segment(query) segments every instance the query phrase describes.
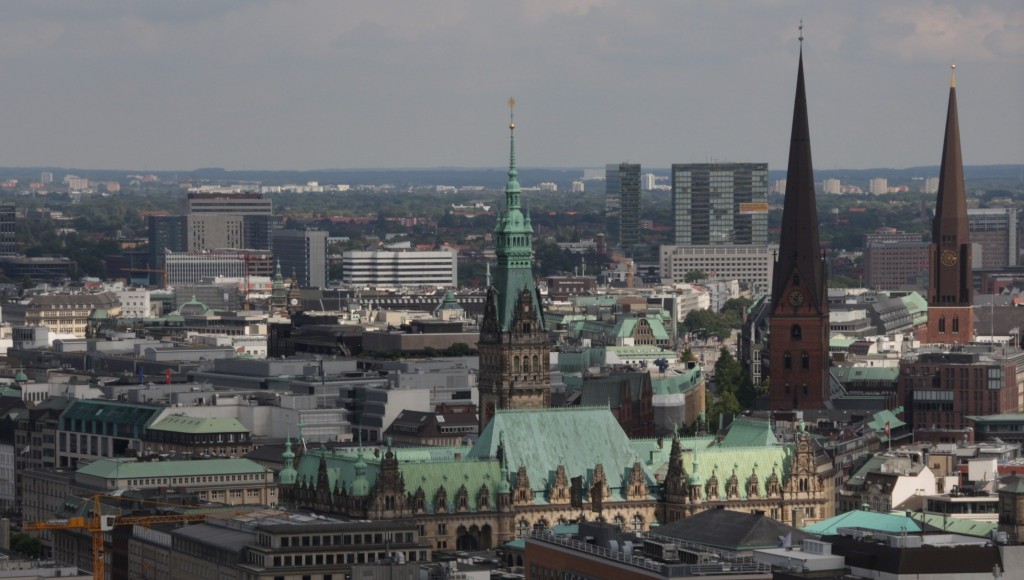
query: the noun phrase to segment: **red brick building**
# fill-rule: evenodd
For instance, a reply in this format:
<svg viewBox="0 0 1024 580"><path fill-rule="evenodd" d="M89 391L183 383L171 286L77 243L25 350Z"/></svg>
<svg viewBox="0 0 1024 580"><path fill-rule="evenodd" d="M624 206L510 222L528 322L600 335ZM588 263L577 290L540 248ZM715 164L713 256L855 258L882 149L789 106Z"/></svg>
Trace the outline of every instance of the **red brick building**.
<svg viewBox="0 0 1024 580"><path fill-rule="evenodd" d="M912 358L901 362L898 383L898 397L904 408L905 419L913 428L916 441L955 442L963 439L970 424L967 415L987 415L1019 411L1024 401L1024 353L1015 349L986 346L972 346L956 351L946 350L923 352Z"/></svg>

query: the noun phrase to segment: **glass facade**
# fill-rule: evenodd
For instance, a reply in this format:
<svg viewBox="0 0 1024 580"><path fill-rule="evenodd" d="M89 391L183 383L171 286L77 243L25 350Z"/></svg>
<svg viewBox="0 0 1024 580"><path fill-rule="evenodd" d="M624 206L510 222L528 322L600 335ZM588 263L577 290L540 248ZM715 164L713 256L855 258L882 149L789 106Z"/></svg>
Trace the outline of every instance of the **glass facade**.
<svg viewBox="0 0 1024 580"><path fill-rule="evenodd" d="M621 163L621 164L606 164L606 230L611 238L611 244L625 248L632 247L640 243L640 230L639 226L641 202L641 166L637 164Z"/></svg>
<svg viewBox="0 0 1024 580"><path fill-rule="evenodd" d="M674 240L676 245L764 245L768 243L767 220L768 167L766 163L738 163L734 164L673 164L672 169Z"/></svg>

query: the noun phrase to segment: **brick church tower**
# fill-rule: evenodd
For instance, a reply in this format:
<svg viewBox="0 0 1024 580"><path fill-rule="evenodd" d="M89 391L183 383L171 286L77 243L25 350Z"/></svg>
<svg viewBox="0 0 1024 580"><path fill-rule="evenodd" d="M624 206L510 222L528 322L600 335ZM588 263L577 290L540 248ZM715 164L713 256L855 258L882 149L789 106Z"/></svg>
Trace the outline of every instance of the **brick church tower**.
<svg viewBox="0 0 1024 580"><path fill-rule="evenodd" d="M515 123L510 122L510 160L504 213L499 213L495 234L497 262L493 278L488 274L486 303L478 346L479 358L479 417L481 434L497 409L541 408L550 406L550 358L551 344L546 331L539 293L532 272L532 227L529 214L523 212L520 201L521 191L515 163L514 131ZM515 100L509 99L510 108L514 108Z"/></svg>
<svg viewBox="0 0 1024 580"><path fill-rule="evenodd" d="M951 80L941 166L929 257L928 323L923 343L964 344L973 341L973 281L966 201L959 132L954 70Z"/></svg>
<svg viewBox="0 0 1024 580"><path fill-rule="evenodd" d="M829 315L826 272L819 236L801 46L779 251L774 267L769 326L770 383L769 392L770 410L823 408L829 396Z"/></svg>

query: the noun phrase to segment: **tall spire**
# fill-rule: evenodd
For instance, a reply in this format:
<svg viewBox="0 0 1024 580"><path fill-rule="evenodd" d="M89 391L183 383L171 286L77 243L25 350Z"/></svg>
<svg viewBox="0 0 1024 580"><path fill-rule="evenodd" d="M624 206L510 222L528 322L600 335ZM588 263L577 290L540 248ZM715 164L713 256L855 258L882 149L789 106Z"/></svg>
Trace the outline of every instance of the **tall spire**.
<svg viewBox="0 0 1024 580"><path fill-rule="evenodd" d="M959 242L968 242L966 198L962 165L956 92L955 63L952 67L948 105L935 214L933 222L933 242L940 242L943 228L956 230Z"/></svg>
<svg viewBox="0 0 1024 580"><path fill-rule="evenodd" d="M803 279L802 285L808 290L808 304L816 309L824 308L827 303L826 294L827 290L819 237L806 97L802 54L803 26L801 20L800 33L800 49L797 84L795 97L779 252L773 279L773 308L782 303L782 295L790 278L797 274Z"/></svg>
<svg viewBox="0 0 1024 580"><path fill-rule="evenodd" d="M516 103L515 98L510 98L508 104L510 111L510 121L509 125L510 135L510 157L508 175L508 181L505 189L506 195L506 210L518 209L520 206L520 200L521 188L517 178L517 174L515 154L515 135L514 110Z"/></svg>

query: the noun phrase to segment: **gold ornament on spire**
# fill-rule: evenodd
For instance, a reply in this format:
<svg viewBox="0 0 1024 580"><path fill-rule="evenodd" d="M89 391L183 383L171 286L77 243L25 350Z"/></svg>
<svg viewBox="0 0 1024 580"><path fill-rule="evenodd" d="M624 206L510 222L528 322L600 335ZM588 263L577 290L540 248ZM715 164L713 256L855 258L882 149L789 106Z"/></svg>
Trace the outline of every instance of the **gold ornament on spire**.
<svg viewBox="0 0 1024 580"><path fill-rule="evenodd" d="M951 65L951 88L955 88L956 86L955 71L956 66L955 63Z"/></svg>
<svg viewBox="0 0 1024 580"><path fill-rule="evenodd" d="M508 105L510 110L510 120L509 129L515 129L514 118L514 110L516 103L515 97L511 97L508 101Z"/></svg>

